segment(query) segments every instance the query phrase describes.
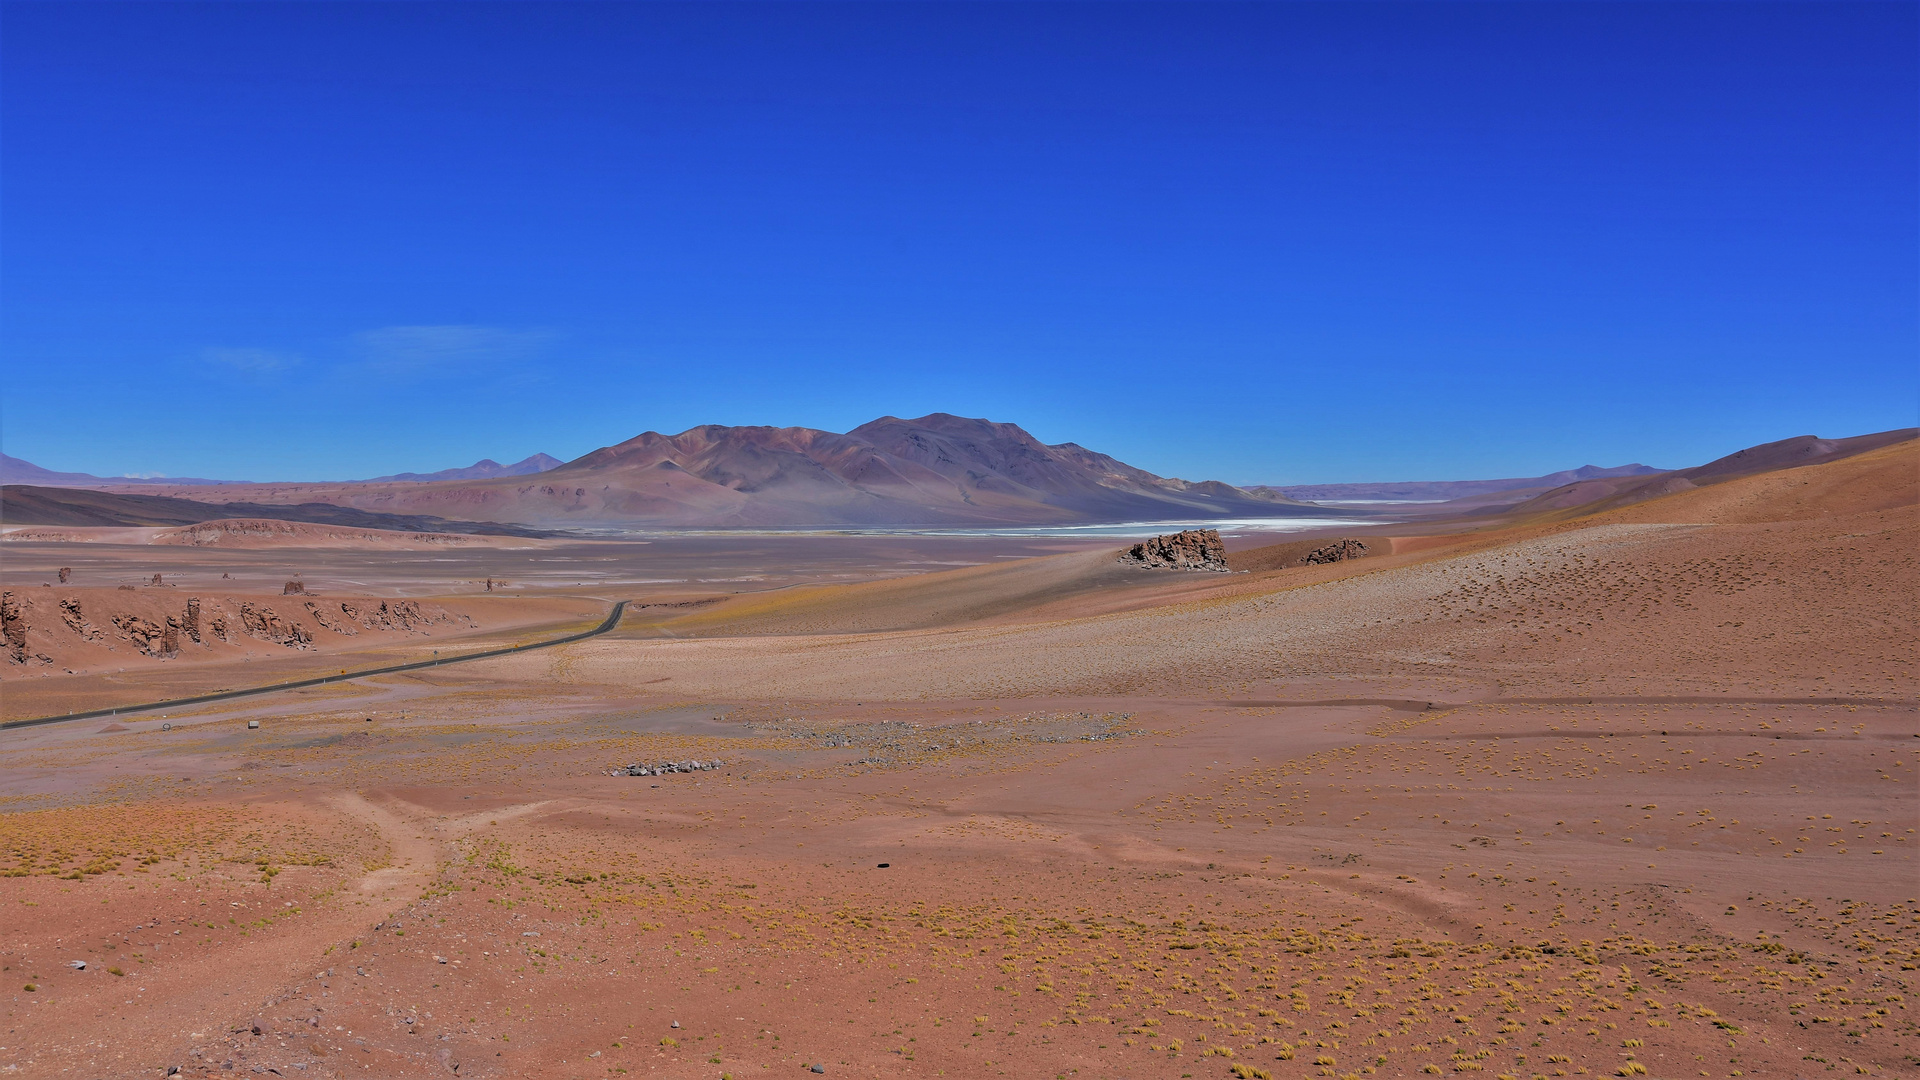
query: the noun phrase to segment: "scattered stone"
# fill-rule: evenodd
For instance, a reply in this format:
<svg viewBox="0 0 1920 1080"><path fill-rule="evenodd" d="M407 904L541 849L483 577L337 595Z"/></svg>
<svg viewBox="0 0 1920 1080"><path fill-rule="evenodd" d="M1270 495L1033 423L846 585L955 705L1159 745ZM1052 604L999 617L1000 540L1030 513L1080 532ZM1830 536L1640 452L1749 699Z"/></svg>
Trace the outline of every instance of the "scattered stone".
<svg viewBox="0 0 1920 1080"><path fill-rule="evenodd" d="M719 760L702 761L698 759L680 762L663 762L655 764L630 764L623 770L617 770L612 774L639 777L714 770L724 767L725 763Z"/></svg>
<svg viewBox="0 0 1920 1080"><path fill-rule="evenodd" d="M676 1020L671 1022L670 1027L674 1029L677 1029L681 1027L680 1023Z"/></svg>
<svg viewBox="0 0 1920 1080"><path fill-rule="evenodd" d="M1157 536L1135 545L1120 556L1120 562L1151 568L1228 572L1225 548L1217 530L1187 530L1174 534Z"/></svg>
<svg viewBox="0 0 1920 1080"><path fill-rule="evenodd" d="M87 963L81 960L69 961L69 966L75 970L83 971L87 968Z"/></svg>
<svg viewBox="0 0 1920 1080"><path fill-rule="evenodd" d="M1356 539L1343 539L1313 550L1302 557L1302 565L1323 565L1365 556L1369 549L1365 543Z"/></svg>
<svg viewBox="0 0 1920 1080"><path fill-rule="evenodd" d="M824 1074L826 1071L824 1065L819 1063L811 1065L810 1072L818 1074Z"/></svg>

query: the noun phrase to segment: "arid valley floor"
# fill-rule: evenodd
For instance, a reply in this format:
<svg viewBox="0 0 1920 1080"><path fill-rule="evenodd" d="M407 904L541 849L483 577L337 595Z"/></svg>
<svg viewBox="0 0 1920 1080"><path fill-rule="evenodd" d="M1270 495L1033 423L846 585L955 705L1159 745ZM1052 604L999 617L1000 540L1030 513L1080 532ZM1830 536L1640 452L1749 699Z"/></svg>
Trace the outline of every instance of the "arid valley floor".
<svg viewBox="0 0 1920 1080"><path fill-rule="evenodd" d="M201 545L79 530L8 539L3 583L28 613L27 661L0 669L5 720L64 714L523 643L593 627L619 599L630 605L614 632L556 648L193 707L0 730L0 1076L557 1077L1406 1077L1892 1077L1920 1071L1920 722L1915 667L1920 458L1912 441L1837 461L1761 474L1609 510L1421 535L1412 526L1361 531L1373 554L1328 565L1264 568L1252 539L1229 541L1242 573L1147 570L1118 565L1113 541L861 536L676 537L645 543L469 538L441 547L321 530ZM136 651L129 628L163 628L192 595L204 606L170 660ZM630 764L700 760L720 767L656 776L612 775Z"/></svg>

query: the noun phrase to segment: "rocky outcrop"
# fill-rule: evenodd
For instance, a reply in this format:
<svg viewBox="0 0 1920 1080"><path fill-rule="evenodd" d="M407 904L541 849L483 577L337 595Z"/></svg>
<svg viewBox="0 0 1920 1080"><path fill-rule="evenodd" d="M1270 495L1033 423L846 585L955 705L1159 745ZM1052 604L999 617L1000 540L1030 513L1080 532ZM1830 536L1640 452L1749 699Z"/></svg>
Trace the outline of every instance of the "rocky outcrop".
<svg viewBox="0 0 1920 1080"><path fill-rule="evenodd" d="M285 582L283 589L283 595L300 595L306 593L306 587L302 581L294 580Z"/></svg>
<svg viewBox="0 0 1920 1080"><path fill-rule="evenodd" d="M429 624L453 621L445 612L423 610L415 600L381 601L377 607L361 607L344 601L340 605L341 612L368 629L388 630L424 631Z"/></svg>
<svg viewBox="0 0 1920 1080"><path fill-rule="evenodd" d="M62 584L66 584L70 582L72 572L70 567L61 567L58 571L58 581Z"/></svg>
<svg viewBox="0 0 1920 1080"><path fill-rule="evenodd" d="M183 621L183 628L194 643L198 644L202 642L200 627L201 611L201 600L197 597L189 597L187 603L185 617Z"/></svg>
<svg viewBox="0 0 1920 1080"><path fill-rule="evenodd" d="M80 599L76 597L66 597L59 601L62 619L68 629L84 640L89 641L97 641L102 635L102 631L84 617Z"/></svg>
<svg viewBox="0 0 1920 1080"><path fill-rule="evenodd" d="M122 635L134 645L141 653L152 656L166 656L167 627L131 614L115 616L112 621L114 625L122 631ZM173 650L177 652L177 630Z"/></svg>
<svg viewBox="0 0 1920 1080"><path fill-rule="evenodd" d="M22 605L13 592L0 593L0 639L4 644L8 661L17 664L27 663L27 623Z"/></svg>
<svg viewBox="0 0 1920 1080"><path fill-rule="evenodd" d="M239 613L244 632L250 636L295 648L303 648L311 644L313 639L311 631L297 623L283 618L270 607L242 602Z"/></svg>
<svg viewBox="0 0 1920 1080"><path fill-rule="evenodd" d="M1216 530L1187 530L1180 533L1158 536L1137 544L1121 555L1121 562L1143 567L1224 572L1229 571L1224 544Z"/></svg>
<svg viewBox="0 0 1920 1080"><path fill-rule="evenodd" d="M347 636L357 636L359 629L351 623L341 618L334 608L312 601L307 601L304 606L322 628ZM339 612L344 613L346 604L339 607Z"/></svg>
<svg viewBox="0 0 1920 1080"><path fill-rule="evenodd" d="M1365 543L1356 539L1343 539L1315 549L1302 556L1302 565L1323 565L1366 556L1369 549Z"/></svg>

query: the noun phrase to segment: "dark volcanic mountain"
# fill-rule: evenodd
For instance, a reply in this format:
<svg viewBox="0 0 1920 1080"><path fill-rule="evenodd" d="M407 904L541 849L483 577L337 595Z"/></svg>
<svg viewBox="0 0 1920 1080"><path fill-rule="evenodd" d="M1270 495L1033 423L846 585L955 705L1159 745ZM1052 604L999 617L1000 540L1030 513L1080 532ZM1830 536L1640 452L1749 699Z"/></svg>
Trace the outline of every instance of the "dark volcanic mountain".
<svg viewBox="0 0 1920 1080"><path fill-rule="evenodd" d="M430 517L386 514L326 503L272 504L238 502L220 503L166 496L81 488L0 484L0 526L39 525L64 526L180 526L225 519L269 519L392 531L457 533L535 537L545 535L539 531L502 523L449 521Z"/></svg>
<svg viewBox="0 0 1920 1080"><path fill-rule="evenodd" d="M540 477L560 495L572 484L574 500L559 515L528 520L636 520L665 524L727 524L750 525L1049 523L1080 521L1159 520L1269 514L1295 503L1214 482L1196 483L1159 477L1072 444L1045 445L1018 426L938 413L912 420L884 417L842 434L803 428L701 426L673 436L650 432L581 457Z"/></svg>

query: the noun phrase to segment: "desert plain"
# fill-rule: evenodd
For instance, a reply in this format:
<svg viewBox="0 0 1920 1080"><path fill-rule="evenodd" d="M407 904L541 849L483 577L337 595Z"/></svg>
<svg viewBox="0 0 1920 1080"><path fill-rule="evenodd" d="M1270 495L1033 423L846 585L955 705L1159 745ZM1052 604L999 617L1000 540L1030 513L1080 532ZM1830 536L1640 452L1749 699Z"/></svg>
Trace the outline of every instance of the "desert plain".
<svg viewBox="0 0 1920 1080"><path fill-rule="evenodd" d="M1900 1076L1920 1070L1920 719L1914 666L1920 458L1911 440L1839 460L1763 472L1605 510L1228 538L1228 573L1124 565L1111 537L691 534L624 540L395 536L308 526L199 539L162 530L50 529L9 535L0 577L28 632L0 681L5 721L129 710L0 732L0 1076L901 1077L1731 1077ZM162 710L141 703L330 675L338 682ZM624 600L612 631L568 644L463 663L458 656L591 630ZM1301 543L1363 541L1366 557L1299 566ZM355 670L438 658L443 665L357 679Z"/></svg>

